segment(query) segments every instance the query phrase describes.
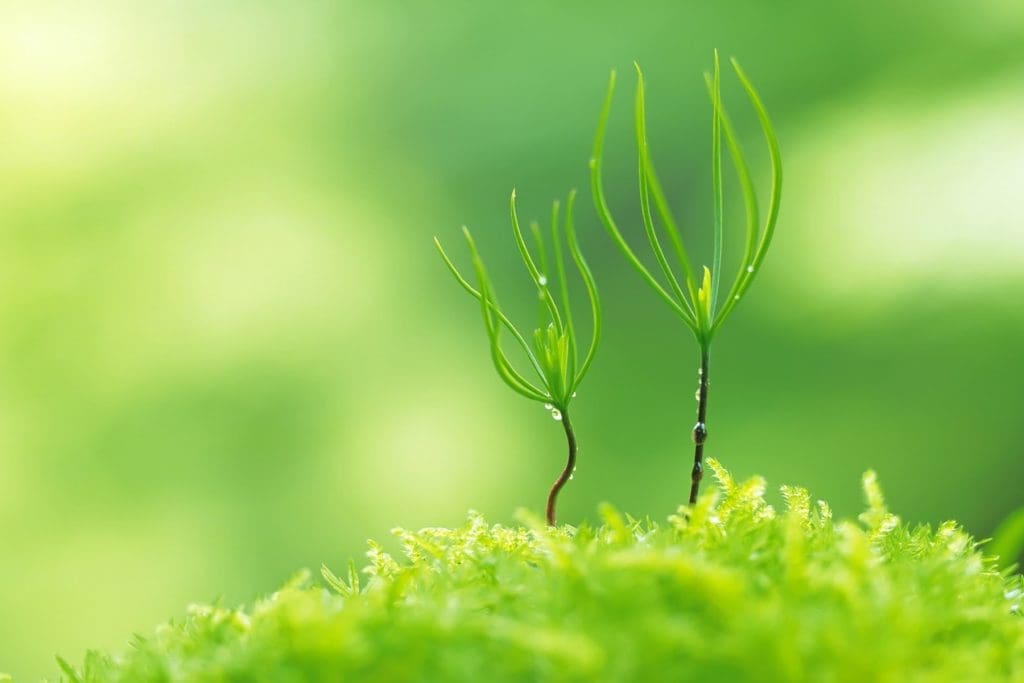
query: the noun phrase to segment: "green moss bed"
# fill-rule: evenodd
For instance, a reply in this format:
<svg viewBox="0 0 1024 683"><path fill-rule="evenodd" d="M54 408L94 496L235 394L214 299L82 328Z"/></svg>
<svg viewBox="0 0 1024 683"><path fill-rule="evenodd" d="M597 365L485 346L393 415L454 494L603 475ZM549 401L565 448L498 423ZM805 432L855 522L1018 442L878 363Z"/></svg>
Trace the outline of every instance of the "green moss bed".
<svg viewBox="0 0 1024 683"><path fill-rule="evenodd" d="M66 680L87 682L370 681L840 681L945 682L1024 681L1024 615L1021 575L1001 570L956 523L910 527L888 512L873 474L863 477L868 509L856 521L834 520L829 507L800 488L783 487L784 511L766 504L762 478L736 483L722 467L710 463L719 485L663 523L636 520L604 506L601 526L549 528L524 514L520 526L491 525L474 513L460 529L395 530L404 547L404 558L393 557L371 542L368 565L339 577L325 568L326 587L317 586L306 572L269 597L243 609L199 605L116 656L90 651L80 666L61 663Z"/></svg>

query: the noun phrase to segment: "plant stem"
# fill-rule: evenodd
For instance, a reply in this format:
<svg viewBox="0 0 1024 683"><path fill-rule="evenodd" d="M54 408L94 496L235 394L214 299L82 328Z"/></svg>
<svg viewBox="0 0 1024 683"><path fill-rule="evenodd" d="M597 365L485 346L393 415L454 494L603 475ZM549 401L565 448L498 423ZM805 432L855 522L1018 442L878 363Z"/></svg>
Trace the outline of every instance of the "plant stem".
<svg viewBox="0 0 1024 683"><path fill-rule="evenodd" d="M706 418L709 377L708 367L709 363L709 350L705 347L701 348L701 363L699 371L699 386L697 398L697 421L693 428L692 437L695 444L694 462L691 474L691 487L689 501L691 505L696 503L699 490L700 482L703 476L703 447L707 437Z"/></svg>
<svg viewBox="0 0 1024 683"><path fill-rule="evenodd" d="M557 497L560 491L571 477L575 468L577 449L577 442L566 410L561 410L562 417L561 422L565 432L568 445L568 456L565 468L553 484L548 497L546 511L547 523L551 526L556 526L556 507Z"/></svg>

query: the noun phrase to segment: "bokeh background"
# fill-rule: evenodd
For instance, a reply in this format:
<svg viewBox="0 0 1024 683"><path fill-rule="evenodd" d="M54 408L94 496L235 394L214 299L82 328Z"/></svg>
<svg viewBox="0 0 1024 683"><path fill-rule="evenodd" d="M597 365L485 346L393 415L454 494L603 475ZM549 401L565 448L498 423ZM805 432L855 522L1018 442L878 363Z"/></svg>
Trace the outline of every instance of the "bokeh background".
<svg viewBox="0 0 1024 683"><path fill-rule="evenodd" d="M56 676L55 652L77 661L87 647L119 648L194 601L241 602L271 591L300 567L341 566L393 526L457 525L470 507L507 522L521 506L541 513L547 488L563 462L563 434L541 408L507 391L490 368L478 307L449 279L430 242L436 233L466 267L459 226L472 226L505 302L529 325L536 305L505 220L508 192L517 186L523 216L545 217L552 199L580 187L578 229L601 287L608 321L604 345L573 409L581 443L580 469L560 502L564 521L591 519L605 499L634 514L665 518L686 496L697 355L692 340L614 251L590 207L586 162L609 68L621 73L606 157L608 195L627 234L641 245L631 127L634 58L646 68L652 152L696 251L704 249L710 214L710 111L701 77L715 47L742 60L776 122L787 171L778 235L762 274L715 344L708 451L738 475L805 485L845 515L858 512L860 473L876 467L896 513L926 524L956 517L981 538L1024 499L1024 217L1024 4L1016 0L962 2L545 2L8 2L0 5L0 669L23 681ZM728 74L726 98L765 188L767 165L755 118ZM738 194L731 188L730 228L737 229Z"/></svg>

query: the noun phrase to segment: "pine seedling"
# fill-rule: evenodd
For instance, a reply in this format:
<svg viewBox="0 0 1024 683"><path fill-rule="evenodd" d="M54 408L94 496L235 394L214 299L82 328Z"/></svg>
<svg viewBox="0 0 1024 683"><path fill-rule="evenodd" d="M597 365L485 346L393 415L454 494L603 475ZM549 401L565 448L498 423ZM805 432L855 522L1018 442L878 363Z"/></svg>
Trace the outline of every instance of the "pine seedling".
<svg viewBox="0 0 1024 683"><path fill-rule="evenodd" d="M712 149L713 251L711 268L705 266L698 283L676 221L669 206L649 154L646 135L644 82L642 72L636 64L635 132L638 155L638 170L642 220L648 240L667 287L644 265L624 238L610 212L604 196L601 172L602 149L617 76L612 71L605 100L600 114L590 163L592 191L596 209L606 229L627 260L656 294L692 332L699 346L700 362L698 373L697 420L692 432L695 447L689 502L695 504L703 471L703 448L708 434L706 423L708 398L710 349L714 336L747 291L761 266L772 239L778 214L782 181L782 167L776 136L759 96L737 61L732 59L731 64L759 119L767 144L771 165L771 183L767 215L762 225L750 170L730 120L721 102L719 57L715 50L713 74L704 74L712 102ZM722 143L723 136L736 172L746 212L745 243L738 270L725 296L720 296L722 282L723 218ZM682 285L671 266L659 239L651 208L652 198L655 211L669 240L682 276Z"/></svg>
<svg viewBox="0 0 1024 683"><path fill-rule="evenodd" d="M568 452L566 465L550 489L546 507L546 517L549 525L555 526L557 495L572 476L576 466L577 442L570 420L569 408L579 386L591 365L601 335L601 313L598 293L592 274L578 246L573 219L575 191L569 193L566 205L564 223L565 238L570 255L578 270L589 298L592 316L592 333L589 347L581 362L569 298L569 289L563 255L559 202L553 202L550 232L555 273L549 272L543 236L538 225L532 226L540 268L534 259L523 236L516 209L516 197L514 189L510 201L510 214L515 242L540 300L540 326L534 330L531 346L500 307L494 288L468 228L462 228L472 257L479 289L473 287L454 265L435 236L435 244L446 265L459 284L480 303L492 360L499 376L516 393L545 405L555 420L561 423L567 440ZM515 368L502 348L500 334L502 327L506 328L526 356L539 381L532 382ZM551 276L557 279L557 294L552 294Z"/></svg>

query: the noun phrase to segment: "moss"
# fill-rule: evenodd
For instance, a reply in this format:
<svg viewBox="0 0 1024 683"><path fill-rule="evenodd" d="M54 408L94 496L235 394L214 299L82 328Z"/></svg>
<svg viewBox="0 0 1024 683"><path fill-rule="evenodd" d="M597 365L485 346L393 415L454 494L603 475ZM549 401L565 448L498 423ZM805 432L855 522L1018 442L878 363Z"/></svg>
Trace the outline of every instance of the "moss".
<svg viewBox="0 0 1024 683"><path fill-rule="evenodd" d="M398 530L406 557L394 558L372 543L367 567L342 579L325 570L330 588L314 587L307 572L250 609L192 606L184 619L166 625L119 657L90 652L80 668L63 667L73 681L275 681L729 681L1024 681L1024 625L1021 576L1000 573L969 536L953 522L935 528L907 526L887 511L873 474L863 479L868 506L857 522L833 520L829 507L800 488L784 487L785 512L767 505L761 478L736 484L719 465L711 463L719 486L663 524L635 520L605 506L601 527L551 528L525 516L521 526L490 525L474 513L460 529Z"/></svg>

